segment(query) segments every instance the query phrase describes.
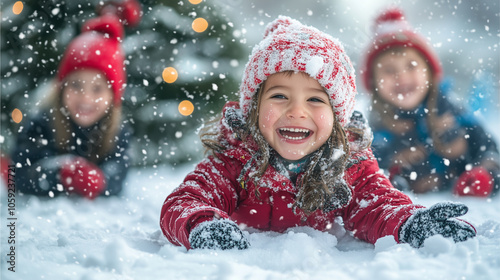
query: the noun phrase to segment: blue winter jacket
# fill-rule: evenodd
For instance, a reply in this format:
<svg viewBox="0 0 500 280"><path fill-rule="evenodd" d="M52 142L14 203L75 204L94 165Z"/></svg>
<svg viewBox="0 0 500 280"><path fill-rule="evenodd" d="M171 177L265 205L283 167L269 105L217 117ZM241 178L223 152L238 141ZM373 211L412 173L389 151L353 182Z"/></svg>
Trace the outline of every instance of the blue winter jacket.
<svg viewBox="0 0 500 280"><path fill-rule="evenodd" d="M438 186L439 189L448 189L452 187L457 177L466 170L466 165L474 166L486 159L494 160L500 167L500 160L497 145L491 135L487 133L479 121L464 108L453 104L447 94L440 94L437 104L438 115L449 113L454 116L456 126L444 132L440 138L443 143L449 143L459 137L464 137L467 141L468 146L466 152L456 159L449 159L440 155L435 151L432 138L429 134L427 119L428 110L422 105L412 111L397 111L393 117L399 119L409 120L414 124L414 128L402 134L398 134L388 128L379 116L374 112L370 118L370 124L373 130L374 139L372 145L373 151L382 169L389 170L395 166L394 157L406 150L424 146L426 157L414 163L413 166L404 168L398 171L401 176L409 180L430 174L436 174L445 179L442 185ZM499 171L495 169L494 173Z"/></svg>

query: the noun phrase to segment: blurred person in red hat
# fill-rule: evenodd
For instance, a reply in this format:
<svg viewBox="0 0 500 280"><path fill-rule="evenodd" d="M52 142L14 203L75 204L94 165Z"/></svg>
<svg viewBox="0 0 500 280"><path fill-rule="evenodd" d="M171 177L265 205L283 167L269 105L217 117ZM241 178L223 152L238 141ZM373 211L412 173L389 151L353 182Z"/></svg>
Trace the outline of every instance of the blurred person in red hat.
<svg viewBox="0 0 500 280"><path fill-rule="evenodd" d="M126 81L125 58L121 45L124 35L123 25L137 25L140 19L141 9L139 3L133 0L107 2L98 8L99 16L88 20L83 25L80 34L72 40L66 48L59 65L53 92L46 107L37 115L24 121L19 130L15 149L11 156L16 169L16 188L20 193L52 197L64 194L74 194L91 199L101 196L117 195L122 189L129 165L128 144L131 134L130 128L121 121L121 101Z"/></svg>
<svg viewBox="0 0 500 280"><path fill-rule="evenodd" d="M373 36L364 55L361 74L364 85L372 97L372 111L369 117L374 134L373 151L379 161L380 167L386 170L393 184L400 189L421 193L440 190L452 191L455 195L466 196L489 197L498 192L500 179L500 158L495 140L485 130L472 114L466 111L464 104L457 104L450 93L450 84L442 80L443 72L439 58L425 38L416 32L408 22L402 10L396 7L390 7L378 15L373 25Z"/></svg>
<svg viewBox="0 0 500 280"><path fill-rule="evenodd" d="M239 92L239 102L231 101L225 105L219 118L207 123L201 134L201 140L209 153L184 180L178 188L168 195L161 210L160 227L170 243L192 249L246 249L251 245L243 229L248 227L263 231L283 232L292 227L308 226L321 231L328 231L334 226L336 217L342 217L344 227L360 239L372 243L383 236L393 236L396 241L419 248L430 235L439 234L459 242L476 236L471 224L455 218L468 212L464 204L443 203L427 208L412 203L408 196L394 188L380 170L370 148L372 137L371 131L362 115L354 111L356 91L354 69L340 42L326 33L285 16L280 16L266 27L264 38L254 48L245 69Z"/></svg>

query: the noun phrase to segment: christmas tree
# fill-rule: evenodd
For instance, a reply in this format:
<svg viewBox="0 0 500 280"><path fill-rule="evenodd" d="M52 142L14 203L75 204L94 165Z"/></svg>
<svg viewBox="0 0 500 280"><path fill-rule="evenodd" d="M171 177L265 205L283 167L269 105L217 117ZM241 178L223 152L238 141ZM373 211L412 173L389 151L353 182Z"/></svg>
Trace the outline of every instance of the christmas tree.
<svg viewBox="0 0 500 280"><path fill-rule="evenodd" d="M140 2L142 9L142 18L137 26L127 28L122 45L126 54L127 86L122 102L124 121L130 123L134 130L134 141L131 145L135 165L147 165L165 163L182 163L202 156L198 136L192 132L206 120L220 111L226 100L234 100L240 78L238 62L247 56L240 39L233 34L239 34L230 17L214 4L208 1L193 0L187 1L148 0ZM100 1L66 1L44 0L21 1L8 0L2 1L1 48L1 91L1 129L3 152L7 153L12 147L16 132L21 123L15 123L21 117L28 117L39 109L56 74L58 65L67 44L78 34L83 23L90 18L98 16L98 9L106 2Z"/></svg>

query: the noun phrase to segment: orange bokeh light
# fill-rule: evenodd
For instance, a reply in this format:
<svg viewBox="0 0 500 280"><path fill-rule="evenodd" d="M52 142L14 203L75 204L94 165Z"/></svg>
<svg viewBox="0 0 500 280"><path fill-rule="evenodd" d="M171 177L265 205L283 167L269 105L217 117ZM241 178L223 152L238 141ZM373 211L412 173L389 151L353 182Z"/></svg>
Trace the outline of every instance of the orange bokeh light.
<svg viewBox="0 0 500 280"><path fill-rule="evenodd" d="M208 27L208 22L203 18L196 18L192 23L192 27L194 31L200 33L205 31Z"/></svg>
<svg viewBox="0 0 500 280"><path fill-rule="evenodd" d="M196 5L202 2L202 0L189 0L190 3Z"/></svg>
<svg viewBox="0 0 500 280"><path fill-rule="evenodd" d="M22 11L24 6L22 2L21 1L17 1L13 6L12 10L15 15L19 15Z"/></svg>
<svg viewBox="0 0 500 280"><path fill-rule="evenodd" d="M192 114L194 110L194 106L191 101L185 100L181 102L180 103L178 107L179 113L184 116L188 116Z"/></svg>
<svg viewBox="0 0 500 280"><path fill-rule="evenodd" d="M172 83L176 81L178 77L178 73L176 69L172 67L168 67L164 69L162 75L163 80L168 83Z"/></svg>
<svg viewBox="0 0 500 280"><path fill-rule="evenodd" d="M15 108L12 112L11 116L13 121L16 123L20 123L21 122L23 118L23 114L22 113L19 109Z"/></svg>

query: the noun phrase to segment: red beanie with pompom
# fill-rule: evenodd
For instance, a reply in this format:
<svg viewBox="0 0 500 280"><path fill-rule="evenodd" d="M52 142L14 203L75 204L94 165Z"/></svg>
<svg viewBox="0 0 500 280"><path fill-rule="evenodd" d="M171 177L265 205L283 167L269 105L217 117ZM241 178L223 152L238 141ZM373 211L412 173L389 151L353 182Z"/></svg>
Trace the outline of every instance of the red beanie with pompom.
<svg viewBox="0 0 500 280"><path fill-rule="evenodd" d="M396 7L390 7L382 12L375 20L373 28L373 38L365 52L364 60L361 64L362 70L361 69L362 80L366 89L370 92L373 88L373 65L374 61L378 55L387 50L394 47L409 47L414 48L421 53L431 69L435 79L437 80L441 79L442 73L442 68L438 57L425 38L415 32L405 18L404 12L400 9Z"/></svg>
<svg viewBox="0 0 500 280"><path fill-rule="evenodd" d="M59 81L63 81L65 77L75 70L80 70L90 68L101 71L106 77L114 93L113 99L115 106L120 106L126 80L126 73L124 63L125 57L121 45L124 35L123 24L137 25L140 20L141 7L136 0L128 0L124 1L112 1L99 8L100 17L89 19L82 27L81 34L72 40L67 47L60 63L57 76Z"/></svg>

